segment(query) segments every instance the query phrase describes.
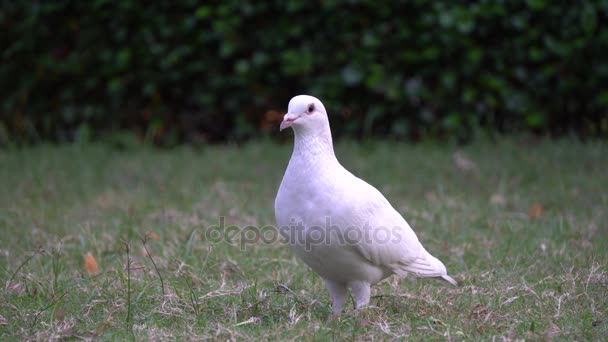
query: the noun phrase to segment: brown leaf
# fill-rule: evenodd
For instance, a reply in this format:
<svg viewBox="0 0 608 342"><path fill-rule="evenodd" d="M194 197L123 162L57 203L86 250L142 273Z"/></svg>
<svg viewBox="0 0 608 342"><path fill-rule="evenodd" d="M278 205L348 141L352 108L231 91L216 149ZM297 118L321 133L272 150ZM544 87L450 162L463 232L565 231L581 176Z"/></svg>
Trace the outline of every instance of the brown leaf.
<svg viewBox="0 0 608 342"><path fill-rule="evenodd" d="M91 275L95 275L99 274L99 270L98 265L96 260L90 251L86 254L84 262L85 270Z"/></svg>
<svg viewBox="0 0 608 342"><path fill-rule="evenodd" d="M506 201L505 197L501 194L497 193L498 194L493 194L490 199L491 204L499 206L504 206L506 205Z"/></svg>
<svg viewBox="0 0 608 342"><path fill-rule="evenodd" d="M160 236L155 232L151 230L148 230L146 233L146 235L152 239L157 241L160 240Z"/></svg>
<svg viewBox="0 0 608 342"><path fill-rule="evenodd" d="M266 111L264 116L261 122L260 123L260 128L264 130L277 126L283 119L283 114L280 112L273 110L270 110Z"/></svg>
<svg viewBox="0 0 608 342"><path fill-rule="evenodd" d="M96 329L94 333L95 336L102 336L108 327L110 326L112 316L111 318L111 316L107 318L104 323L100 324Z"/></svg>
<svg viewBox="0 0 608 342"><path fill-rule="evenodd" d="M463 153L458 151L454 153L452 157L454 164L456 168L465 173L469 173L478 174L479 170L477 164Z"/></svg>
<svg viewBox="0 0 608 342"><path fill-rule="evenodd" d="M557 336L561 335L561 330L559 326L552 322L550 322L545 332L545 334L548 340L550 340Z"/></svg>
<svg viewBox="0 0 608 342"><path fill-rule="evenodd" d="M476 319L481 319L487 316L490 312L488 308L480 304L476 304L471 311L469 318Z"/></svg>
<svg viewBox="0 0 608 342"><path fill-rule="evenodd" d="M541 204L537 203L533 203L535 204L531 205L528 211L528 213L529 217L533 219L536 218L540 217L544 212L544 208Z"/></svg>

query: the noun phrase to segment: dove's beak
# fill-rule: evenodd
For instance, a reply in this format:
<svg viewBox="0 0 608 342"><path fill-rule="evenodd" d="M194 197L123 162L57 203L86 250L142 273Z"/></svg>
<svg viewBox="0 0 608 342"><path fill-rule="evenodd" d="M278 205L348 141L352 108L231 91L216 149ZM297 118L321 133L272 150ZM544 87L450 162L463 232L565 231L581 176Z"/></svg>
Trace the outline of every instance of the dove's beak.
<svg viewBox="0 0 608 342"><path fill-rule="evenodd" d="M290 127L293 123L295 121L299 118L299 115L291 113L287 113L286 115L285 113L283 120L280 125L280 131L281 131L286 128Z"/></svg>

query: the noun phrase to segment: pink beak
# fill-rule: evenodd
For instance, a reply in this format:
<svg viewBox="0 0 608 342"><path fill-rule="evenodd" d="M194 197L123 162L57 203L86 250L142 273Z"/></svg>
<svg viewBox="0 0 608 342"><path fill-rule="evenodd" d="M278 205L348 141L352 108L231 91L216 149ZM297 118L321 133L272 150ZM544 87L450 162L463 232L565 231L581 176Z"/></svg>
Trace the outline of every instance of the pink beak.
<svg viewBox="0 0 608 342"><path fill-rule="evenodd" d="M280 125L280 131L284 130L286 128L290 127L299 117L299 115L291 113L287 113L286 115L285 113L283 120Z"/></svg>

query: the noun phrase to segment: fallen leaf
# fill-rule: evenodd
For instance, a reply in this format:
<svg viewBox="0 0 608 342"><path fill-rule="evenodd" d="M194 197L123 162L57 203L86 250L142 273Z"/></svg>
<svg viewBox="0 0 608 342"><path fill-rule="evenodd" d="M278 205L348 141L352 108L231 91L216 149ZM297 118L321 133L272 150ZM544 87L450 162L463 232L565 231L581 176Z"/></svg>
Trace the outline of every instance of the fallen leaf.
<svg viewBox="0 0 608 342"><path fill-rule="evenodd" d="M544 208L541 204L537 203L535 203L529 208L528 213L529 217L534 219L539 217L543 214L544 210Z"/></svg>
<svg viewBox="0 0 608 342"><path fill-rule="evenodd" d="M434 324L436 324L445 325L445 324L442 320L435 318L432 316L430 316L429 319L430 322Z"/></svg>
<svg viewBox="0 0 608 342"><path fill-rule="evenodd" d="M105 322L99 325L96 329L94 333L95 336L102 336L111 323L112 316L109 316L105 321Z"/></svg>
<svg viewBox="0 0 608 342"><path fill-rule="evenodd" d="M559 326L552 322L550 322L548 327L546 331L545 332L546 337L549 339L551 339L560 335L561 334L561 330Z"/></svg>
<svg viewBox="0 0 608 342"><path fill-rule="evenodd" d="M488 316L490 312L488 308L480 304L476 304L471 311L469 318L476 319L481 319Z"/></svg>
<svg viewBox="0 0 608 342"><path fill-rule="evenodd" d="M67 312L64 308L60 307L54 310L54 319L56 319L58 321L63 321L67 313Z"/></svg>
<svg viewBox="0 0 608 342"><path fill-rule="evenodd" d="M460 170L464 172L471 172L476 174L480 172L475 162L473 161L461 152L455 152L453 155L453 161L456 167Z"/></svg>
<svg viewBox="0 0 608 342"><path fill-rule="evenodd" d="M155 232L151 230L148 230L146 233L147 236L154 240L160 240L160 236Z"/></svg>
<svg viewBox="0 0 608 342"><path fill-rule="evenodd" d="M5 285L5 291L12 294L18 295L22 295L26 291L26 287L24 283L20 282L15 282L8 280Z"/></svg>
<svg viewBox="0 0 608 342"><path fill-rule="evenodd" d="M500 206L504 206L506 204L506 200L504 196L501 194L496 193L498 194L493 194L490 199L491 204Z"/></svg>
<svg viewBox="0 0 608 342"><path fill-rule="evenodd" d="M84 262L85 270L91 275L95 275L99 274L99 270L98 265L96 260L90 251L86 254Z"/></svg>
<svg viewBox="0 0 608 342"><path fill-rule="evenodd" d="M266 112L265 113L264 117L260 123L260 128L264 130L266 130L270 128L278 125L283 119L283 115L280 111L270 110Z"/></svg>

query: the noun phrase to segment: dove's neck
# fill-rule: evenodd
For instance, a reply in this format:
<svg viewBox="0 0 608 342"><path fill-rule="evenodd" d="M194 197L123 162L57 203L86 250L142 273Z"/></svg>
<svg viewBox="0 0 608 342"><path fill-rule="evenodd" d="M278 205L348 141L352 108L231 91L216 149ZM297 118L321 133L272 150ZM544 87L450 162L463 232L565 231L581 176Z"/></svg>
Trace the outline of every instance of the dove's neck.
<svg viewBox="0 0 608 342"><path fill-rule="evenodd" d="M337 162L334 151L331 133L328 126L327 128L327 132L312 132L306 131L302 132L294 131L295 135L294 150L293 149L292 160L295 156L301 162L309 165L319 163L330 163Z"/></svg>

